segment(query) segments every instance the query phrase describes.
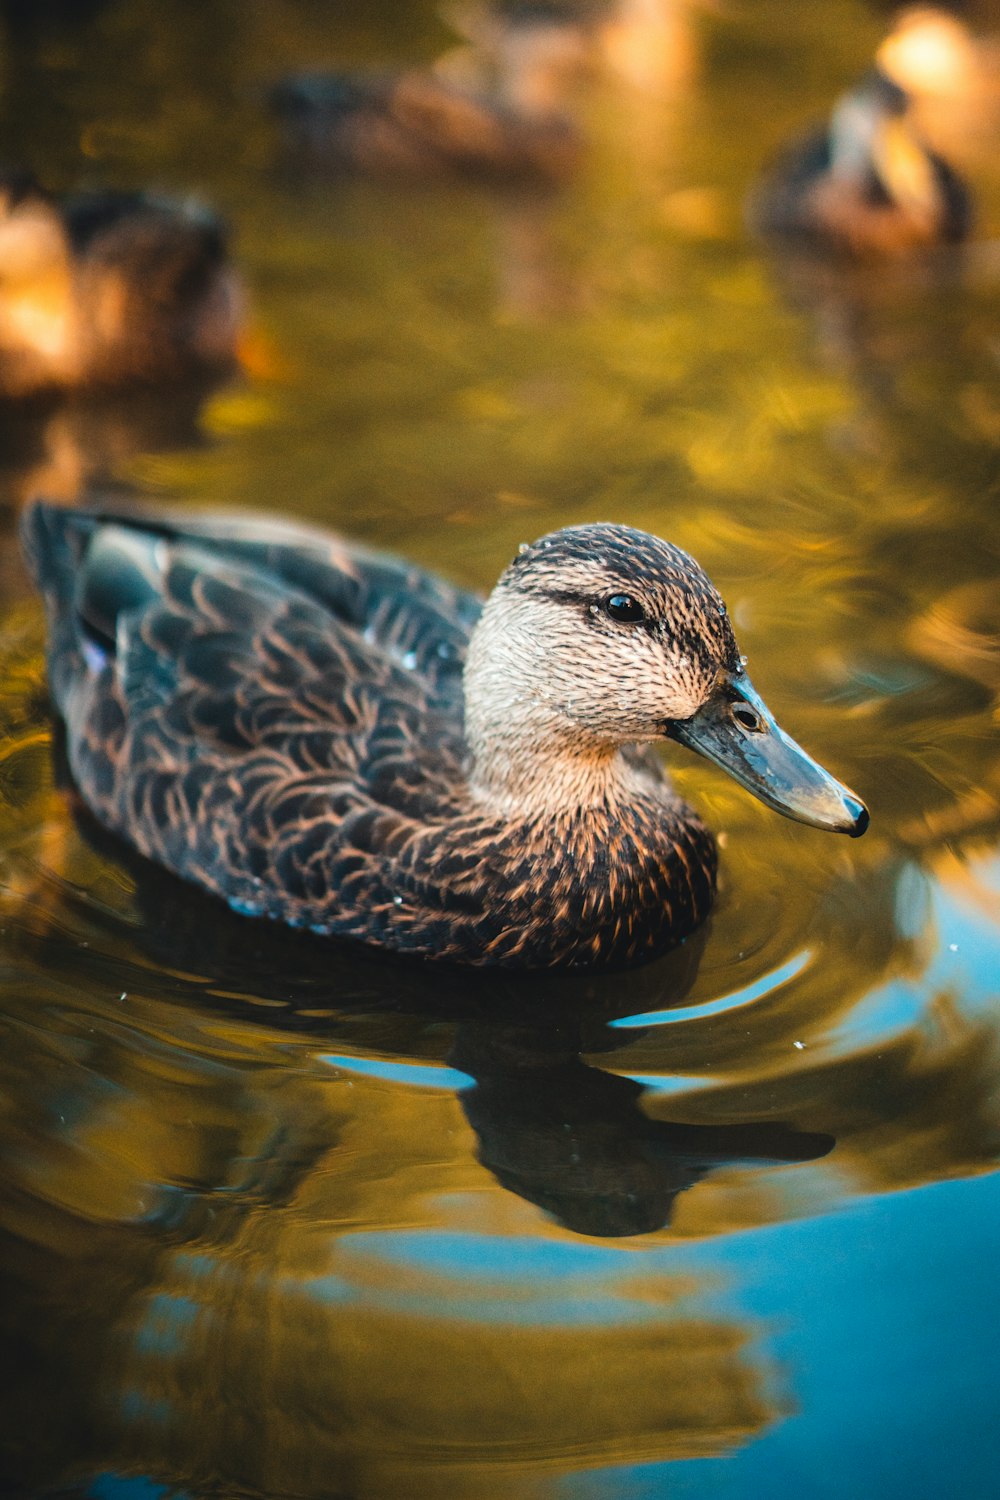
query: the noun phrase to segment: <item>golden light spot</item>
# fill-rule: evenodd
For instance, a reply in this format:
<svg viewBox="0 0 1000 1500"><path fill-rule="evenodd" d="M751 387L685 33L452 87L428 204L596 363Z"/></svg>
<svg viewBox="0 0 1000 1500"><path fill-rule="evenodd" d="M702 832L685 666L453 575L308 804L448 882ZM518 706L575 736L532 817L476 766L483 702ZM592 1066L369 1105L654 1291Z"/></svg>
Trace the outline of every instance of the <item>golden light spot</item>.
<svg viewBox="0 0 1000 1500"><path fill-rule="evenodd" d="M457 395L457 403L463 416L474 421L511 421L519 415L518 407L505 393L491 386L467 387Z"/></svg>
<svg viewBox="0 0 1000 1500"><path fill-rule="evenodd" d="M881 177L890 190L895 201L904 206L911 212L932 219L937 210L939 202L939 190L934 168L926 152L917 143L903 119L884 122L873 143L872 156Z"/></svg>
<svg viewBox="0 0 1000 1500"><path fill-rule="evenodd" d="M251 378L268 381L290 381L296 373L295 365L287 359L274 340L259 327L250 327L241 334L236 343L236 356L241 367Z"/></svg>
<svg viewBox="0 0 1000 1500"><path fill-rule="evenodd" d="M944 92L962 85L974 65L974 46L965 26L956 18L931 7L917 7L903 13L877 53L878 65L904 88L911 91Z"/></svg>
<svg viewBox="0 0 1000 1500"><path fill-rule="evenodd" d="M0 301L0 338L5 343L29 348L54 361L61 361L67 357L69 337L69 288L66 276L55 275L28 289L23 290Z"/></svg>
<svg viewBox="0 0 1000 1500"><path fill-rule="evenodd" d="M239 389L220 392L210 400L205 408L204 423L209 431L219 434L237 433L265 426L274 421L277 415L275 404L260 393Z"/></svg>
<svg viewBox="0 0 1000 1500"><path fill-rule="evenodd" d="M663 222L670 228L690 239L719 239L725 237L730 226L724 196L716 189L704 186L681 189L667 195L661 202L660 215Z"/></svg>

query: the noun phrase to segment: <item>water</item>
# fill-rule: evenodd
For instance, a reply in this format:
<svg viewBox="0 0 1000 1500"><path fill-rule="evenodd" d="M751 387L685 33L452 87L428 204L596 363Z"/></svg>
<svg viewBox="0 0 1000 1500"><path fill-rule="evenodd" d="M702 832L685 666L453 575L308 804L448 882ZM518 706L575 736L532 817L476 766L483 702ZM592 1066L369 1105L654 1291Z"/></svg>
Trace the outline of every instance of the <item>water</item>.
<svg viewBox="0 0 1000 1500"><path fill-rule="evenodd" d="M84 403L6 417L6 530L30 490L75 496L83 480L315 519L487 587L521 542L567 521L612 518L653 529L695 552L727 598L755 682L789 731L871 804L872 830L855 843L782 822L709 767L670 751L680 785L723 837L721 894L708 928L658 966L597 981L449 974L245 922L144 866L76 815L43 697L42 621L10 540L3 546L0 1161L1 1492L125 1500L220 1496L614 1500L994 1496L998 1481L995 1261L1000 1244L1000 843L997 285L988 248L943 281L891 275L843 284L768 263L742 233L738 203L751 166L867 63L880 22L850 0L747 6L689 16L688 61L659 105L604 85L591 95L595 144L580 182L550 202L445 186L426 189L300 181L281 168L259 98L271 76L304 60L430 59L448 40L430 5L109 3L85 26L24 20L4 36L3 146L57 184L87 178L199 191L230 216L256 307L254 374L205 398ZM996 226L1000 179L991 153L973 140L964 161L980 192L982 239Z"/></svg>

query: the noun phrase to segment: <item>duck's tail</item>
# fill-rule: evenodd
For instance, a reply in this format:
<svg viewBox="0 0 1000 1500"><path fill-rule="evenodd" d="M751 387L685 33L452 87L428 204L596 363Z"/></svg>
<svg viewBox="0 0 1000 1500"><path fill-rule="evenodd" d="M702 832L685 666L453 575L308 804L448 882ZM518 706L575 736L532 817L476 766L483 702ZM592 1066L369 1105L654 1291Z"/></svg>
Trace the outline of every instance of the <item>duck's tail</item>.
<svg viewBox="0 0 1000 1500"><path fill-rule="evenodd" d="M71 687L88 671L84 640L76 608L77 585L88 546L98 523L96 516L36 499L28 505L21 518L21 544L28 567L43 598L48 622L47 660L50 692L58 708L65 715Z"/></svg>

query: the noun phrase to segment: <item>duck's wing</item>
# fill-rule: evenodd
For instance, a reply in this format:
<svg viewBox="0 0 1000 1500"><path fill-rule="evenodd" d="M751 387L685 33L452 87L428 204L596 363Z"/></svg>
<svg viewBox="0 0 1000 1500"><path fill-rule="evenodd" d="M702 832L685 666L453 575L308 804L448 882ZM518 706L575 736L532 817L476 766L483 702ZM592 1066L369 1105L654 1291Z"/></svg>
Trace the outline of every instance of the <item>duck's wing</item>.
<svg viewBox="0 0 1000 1500"><path fill-rule="evenodd" d="M135 587L134 566L122 567L124 538L111 550L92 546L99 531L106 541L109 526L134 535L136 545L161 558L168 554L154 544L176 547L186 544L210 555L216 568L228 563L316 602L328 614L331 629L346 627L426 685L431 703L456 717L460 711L462 670L469 638L482 608L482 598L408 561L305 524L238 512L194 513L168 508L150 510L138 505L75 511L41 502L29 508L23 523L24 549L40 587L50 601L49 616L75 636L81 623L77 616L85 593L88 625L108 637L130 586ZM62 638L52 655L56 665L72 656L72 641Z"/></svg>
<svg viewBox="0 0 1000 1500"><path fill-rule="evenodd" d="M295 533L257 522L117 521L37 503L25 516L25 548L45 598L50 621L49 683L66 725L70 765L84 799L101 820L167 867L219 893L236 907L330 929L324 914L352 901L386 899L401 847L437 816L447 816L461 778L460 667L477 601L405 565L354 550L316 532Z"/></svg>
<svg viewBox="0 0 1000 1500"><path fill-rule="evenodd" d="M973 195L963 180L941 156L928 150L928 160L935 179L940 202L941 235L944 242L957 243L967 238L975 225L976 217Z"/></svg>
<svg viewBox="0 0 1000 1500"><path fill-rule="evenodd" d="M174 535L194 539L219 555L263 571L318 602L336 618L407 670L431 685L433 700L450 711L458 712L462 670L469 638L483 606L481 596L456 586L414 563L302 524L294 525L231 514L173 518Z"/></svg>

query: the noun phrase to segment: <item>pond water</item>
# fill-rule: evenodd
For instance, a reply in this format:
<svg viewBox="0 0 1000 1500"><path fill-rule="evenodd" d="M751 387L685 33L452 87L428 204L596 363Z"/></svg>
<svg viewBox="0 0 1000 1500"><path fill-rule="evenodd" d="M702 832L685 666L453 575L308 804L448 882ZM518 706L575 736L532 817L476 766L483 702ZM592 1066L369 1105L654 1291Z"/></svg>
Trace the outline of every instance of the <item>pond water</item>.
<svg viewBox="0 0 1000 1500"><path fill-rule="evenodd" d="M89 181L198 191L228 216L256 310L250 374L211 392L18 410L4 415L0 784L0 1189L0 1494L94 1500L224 1496L580 1500L995 1496L1000 1480L997 1371L1000 1115L1000 262L987 242L1000 221L996 146L973 133L955 147L980 196L979 246L947 275L828 276L771 262L742 230L740 201L754 168L866 66L884 19L852 0L765 0L677 11L678 58L658 95L606 77L587 88L589 146L579 178L556 196L510 196L455 183L406 187L305 176L284 161L262 100L281 69L314 62L429 61L450 41L430 2L108 0L85 7L7 6L1 51L3 151L59 186ZM87 484L310 518L487 588L521 542L570 521L613 518L656 531L694 552L728 599L755 681L785 726L871 806L870 833L851 842L780 820L704 763L670 752L679 785L723 838L720 896L707 928L658 965L597 980L452 973L254 925L146 867L76 814L43 689L43 618L16 555L16 510L30 492L76 498Z"/></svg>

